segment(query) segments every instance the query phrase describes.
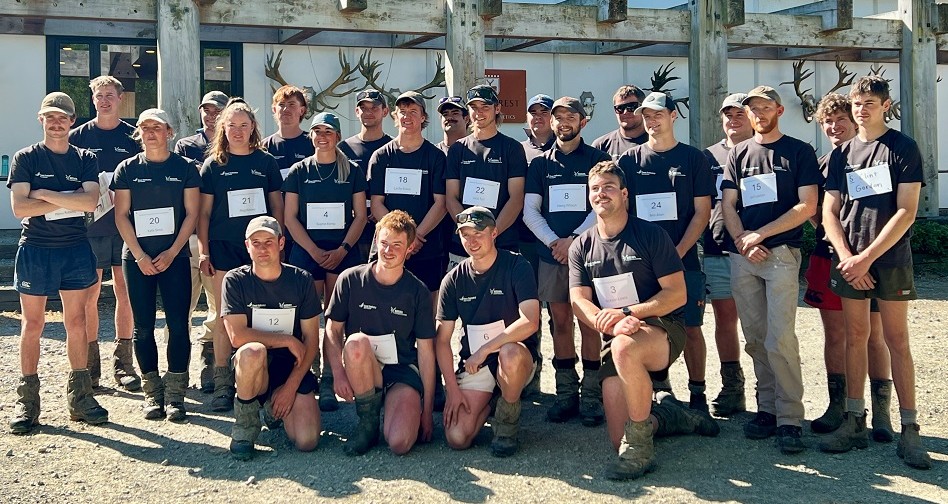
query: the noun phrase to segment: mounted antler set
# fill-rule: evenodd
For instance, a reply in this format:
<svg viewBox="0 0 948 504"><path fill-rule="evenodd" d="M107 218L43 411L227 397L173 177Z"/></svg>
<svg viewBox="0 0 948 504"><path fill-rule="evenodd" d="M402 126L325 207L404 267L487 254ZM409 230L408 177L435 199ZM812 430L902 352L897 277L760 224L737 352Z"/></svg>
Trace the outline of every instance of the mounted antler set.
<svg viewBox="0 0 948 504"><path fill-rule="evenodd" d="M654 72L651 81L652 87L647 90L654 92L662 92L670 95L676 88L664 89L668 83L681 78L676 76L670 76L675 69L670 61L667 65L661 66ZM682 118L686 118L683 109L689 109L689 97L673 98L678 113Z"/></svg>
<svg viewBox="0 0 948 504"><path fill-rule="evenodd" d="M396 99L402 92L399 88L387 88L379 80L381 73L380 69L383 64L371 58L372 49L364 51L357 63L353 68L340 48L339 53L340 75L330 84L317 93L313 87L303 86L305 96L308 104L306 118L320 112L337 109L340 104L330 104L327 100L331 99L337 101L352 93L371 88L378 90L386 97L389 107L393 107ZM428 90L445 86L445 68L440 53L436 60L436 72L430 82L413 90L423 95L427 99L431 99L435 96L423 94ZM279 69L282 59L282 49L275 56L271 53L267 58L264 75L283 86L289 84L281 75ZM345 88L358 80L360 76L365 80L364 85ZM277 87L271 86L274 92ZM359 76L355 76L356 71Z"/></svg>
<svg viewBox="0 0 948 504"><path fill-rule="evenodd" d="M801 105L805 121L809 123L813 120L819 101L814 95L809 93L813 88L801 90L804 81L813 75L813 71L808 69L803 69L806 61L802 59L792 64L794 72L794 77L792 81L781 82L780 85L793 84L795 93L801 101ZM851 85L856 75L846 69L846 66L837 57L835 65L837 70L838 78L837 82L826 94L832 93L843 87Z"/></svg>

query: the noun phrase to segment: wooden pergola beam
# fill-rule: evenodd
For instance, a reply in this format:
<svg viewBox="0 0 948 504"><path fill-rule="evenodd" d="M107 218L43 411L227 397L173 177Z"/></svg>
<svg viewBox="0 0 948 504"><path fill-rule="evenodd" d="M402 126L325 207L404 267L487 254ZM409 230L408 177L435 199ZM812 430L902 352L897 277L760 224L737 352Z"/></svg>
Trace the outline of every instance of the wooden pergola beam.
<svg viewBox="0 0 948 504"><path fill-rule="evenodd" d="M476 0L478 15L485 20L500 16L503 12L503 0Z"/></svg>
<svg viewBox="0 0 948 504"><path fill-rule="evenodd" d="M625 0L564 0L559 3L562 5L595 6L597 9L597 22L611 24L624 21L628 18L628 2Z"/></svg>
<svg viewBox="0 0 948 504"><path fill-rule="evenodd" d="M728 58L726 29L723 22L727 8L727 0L692 0L690 6L692 39L689 48L689 124L690 144L699 148L710 146L722 137L720 114L718 110L728 91Z"/></svg>
<svg viewBox="0 0 948 504"><path fill-rule="evenodd" d="M513 52L535 46L549 41L547 39L491 39L493 43L487 43L487 49L494 51Z"/></svg>
<svg viewBox="0 0 948 504"><path fill-rule="evenodd" d="M439 37L433 34L423 35L416 35L394 34L392 36L392 48L411 48Z"/></svg>
<svg viewBox="0 0 948 504"><path fill-rule="evenodd" d="M172 126L176 131L193 131L200 123L196 105L201 93L201 53L199 35L199 7L194 0L158 0L154 13L157 17L158 97L158 107L167 112Z"/></svg>
<svg viewBox="0 0 948 504"><path fill-rule="evenodd" d="M301 43L320 32L321 30L310 29L302 30L285 30L281 29L279 32L279 44L288 45L295 45Z"/></svg>
<svg viewBox="0 0 948 504"><path fill-rule="evenodd" d="M806 15L815 15L820 16L822 23L823 31L833 31L851 29L853 26L853 0L823 0L773 12L777 14Z"/></svg>

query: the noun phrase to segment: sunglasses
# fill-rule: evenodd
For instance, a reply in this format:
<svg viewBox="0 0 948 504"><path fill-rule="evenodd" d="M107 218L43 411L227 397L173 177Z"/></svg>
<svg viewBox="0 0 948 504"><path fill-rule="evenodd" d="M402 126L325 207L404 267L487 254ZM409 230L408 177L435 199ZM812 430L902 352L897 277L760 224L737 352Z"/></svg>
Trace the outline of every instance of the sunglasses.
<svg viewBox="0 0 948 504"><path fill-rule="evenodd" d="M478 86L468 91L467 96L467 101L470 102L477 99L482 100L490 104L498 104L498 97L493 88L486 86Z"/></svg>
<svg viewBox="0 0 948 504"><path fill-rule="evenodd" d="M481 212L474 212L470 213L461 213L456 215L457 224L464 224L470 222L478 226L487 225L494 225L495 222L493 218Z"/></svg>
<svg viewBox="0 0 948 504"><path fill-rule="evenodd" d="M627 103L614 106L614 110L616 114L620 114L632 112L640 106L640 103L636 102L631 102Z"/></svg>
<svg viewBox="0 0 948 504"><path fill-rule="evenodd" d="M459 96L448 96L441 98L439 101L439 105L447 103L451 103L455 104L462 105L462 98Z"/></svg>
<svg viewBox="0 0 948 504"><path fill-rule="evenodd" d="M363 91L357 94L357 102L359 102L367 99L377 101L382 101L382 93L376 90L372 90L370 91Z"/></svg>

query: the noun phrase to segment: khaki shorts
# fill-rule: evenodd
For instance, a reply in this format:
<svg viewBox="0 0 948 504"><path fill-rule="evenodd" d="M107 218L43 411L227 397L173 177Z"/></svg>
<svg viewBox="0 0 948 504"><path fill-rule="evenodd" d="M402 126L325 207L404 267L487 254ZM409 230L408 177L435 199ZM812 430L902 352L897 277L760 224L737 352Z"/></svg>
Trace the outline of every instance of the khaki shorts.
<svg viewBox="0 0 948 504"><path fill-rule="evenodd" d="M465 371L458 372L456 376L460 389L465 390L475 390L489 393L493 393L497 385L495 377L493 373L488 366L483 366L473 375ZM533 361L531 372L527 379L526 384L532 380L537 368L537 363Z"/></svg>
<svg viewBox="0 0 948 504"><path fill-rule="evenodd" d="M643 320L647 325L659 327L665 331L669 344L669 356L667 368L681 355L684 349L686 338L685 326L683 322L680 318L672 317L649 317ZM612 376L618 376L617 370L612 356L611 345L614 338L605 342L601 354L601 367L599 373L599 377L600 381Z"/></svg>
<svg viewBox="0 0 948 504"><path fill-rule="evenodd" d="M552 264L541 260L539 265L538 294L540 302L555 303L569 303L569 266L560 264Z"/></svg>

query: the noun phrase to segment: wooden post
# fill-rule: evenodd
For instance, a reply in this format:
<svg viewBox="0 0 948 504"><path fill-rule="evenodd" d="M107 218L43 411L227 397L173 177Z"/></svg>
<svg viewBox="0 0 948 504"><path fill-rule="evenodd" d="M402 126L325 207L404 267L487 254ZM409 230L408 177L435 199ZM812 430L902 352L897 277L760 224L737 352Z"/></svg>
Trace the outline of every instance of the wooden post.
<svg viewBox="0 0 948 504"><path fill-rule="evenodd" d="M899 11L902 15L903 27L903 41L900 60L901 130L916 141L921 152L926 187L922 188L918 211L919 216L934 217L939 215L938 169L937 160L937 119L931 112L936 109L936 39L933 27L933 0L899 0Z"/></svg>
<svg viewBox="0 0 948 504"><path fill-rule="evenodd" d="M689 122L690 144L697 148L702 149L721 139L722 133L718 111L721 103L728 93L727 60L728 56L727 37L724 22L727 18L727 0L692 0L690 4L691 14L691 41L689 49Z"/></svg>
<svg viewBox="0 0 948 504"><path fill-rule="evenodd" d="M479 14L479 3L489 0L445 0L446 16L446 27L445 50L446 54L445 77L447 90L450 95L464 96L466 91L478 83L484 83L484 69L485 47L483 21Z"/></svg>
<svg viewBox="0 0 948 504"><path fill-rule="evenodd" d="M198 106L201 96L201 92L199 24L200 14L198 6L194 0L157 0L158 99L158 107L166 111L174 129L179 137L189 134L199 126Z"/></svg>

